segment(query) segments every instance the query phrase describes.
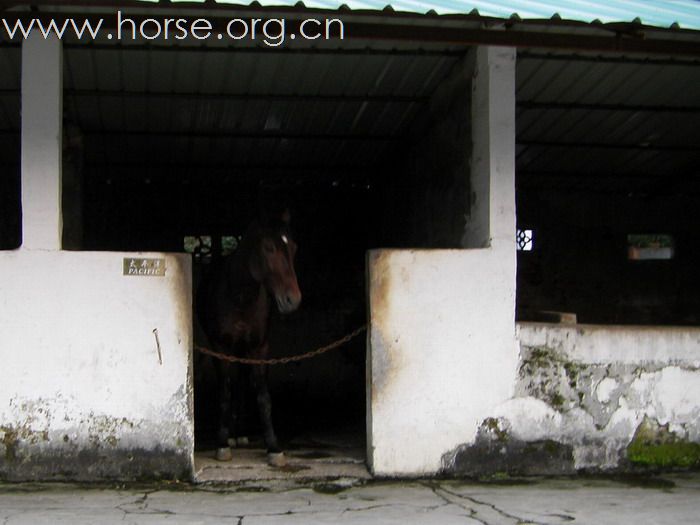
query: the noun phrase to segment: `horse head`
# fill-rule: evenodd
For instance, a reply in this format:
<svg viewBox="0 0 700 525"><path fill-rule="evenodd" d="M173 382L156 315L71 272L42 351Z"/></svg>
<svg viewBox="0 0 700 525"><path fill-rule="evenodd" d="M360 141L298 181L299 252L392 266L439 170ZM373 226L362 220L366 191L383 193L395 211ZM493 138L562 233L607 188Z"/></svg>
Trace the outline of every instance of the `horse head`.
<svg viewBox="0 0 700 525"><path fill-rule="evenodd" d="M297 246L290 233L289 224L289 213L286 209L279 219L261 223L257 229L255 247L249 260L250 272L257 281L263 283L267 290L275 299L278 308L281 313L290 313L296 310L299 306L302 296L297 280L294 264Z"/></svg>

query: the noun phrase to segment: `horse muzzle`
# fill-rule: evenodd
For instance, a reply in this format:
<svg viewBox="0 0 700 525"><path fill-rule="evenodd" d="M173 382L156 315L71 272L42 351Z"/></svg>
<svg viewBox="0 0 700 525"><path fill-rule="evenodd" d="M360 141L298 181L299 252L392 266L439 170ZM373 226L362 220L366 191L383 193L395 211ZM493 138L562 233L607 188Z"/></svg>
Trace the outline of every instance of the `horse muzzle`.
<svg viewBox="0 0 700 525"><path fill-rule="evenodd" d="M298 309L299 305L300 305L302 296L300 291L291 291L281 294L276 294L275 297L278 309L280 313L284 314L293 312Z"/></svg>

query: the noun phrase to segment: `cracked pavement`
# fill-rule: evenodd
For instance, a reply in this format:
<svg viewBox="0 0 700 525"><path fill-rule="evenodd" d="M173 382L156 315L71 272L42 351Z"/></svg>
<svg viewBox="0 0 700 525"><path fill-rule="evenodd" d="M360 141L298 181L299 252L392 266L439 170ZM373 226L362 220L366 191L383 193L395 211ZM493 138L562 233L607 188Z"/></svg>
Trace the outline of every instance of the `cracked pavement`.
<svg viewBox="0 0 700 525"><path fill-rule="evenodd" d="M122 486L112 487L65 484L0 484L0 525L64 523L79 524L142 524L163 523L255 525L266 524L393 524L416 523L504 525L611 524L669 524L697 523L700 509L700 473L647 478L604 479L600 478L507 480L500 483L480 483L461 481L378 481L366 482L352 479L318 482L270 482L254 484L222 485L155 484L150 486Z"/></svg>

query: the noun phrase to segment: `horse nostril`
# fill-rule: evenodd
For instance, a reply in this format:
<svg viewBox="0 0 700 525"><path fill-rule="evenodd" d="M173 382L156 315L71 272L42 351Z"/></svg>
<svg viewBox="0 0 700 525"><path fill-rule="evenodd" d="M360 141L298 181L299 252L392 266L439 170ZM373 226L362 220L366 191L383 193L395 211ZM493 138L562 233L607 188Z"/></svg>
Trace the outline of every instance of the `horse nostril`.
<svg viewBox="0 0 700 525"><path fill-rule="evenodd" d="M301 300L301 294L295 293L291 291L284 294L278 295L277 300L279 309L283 312L291 312L296 310Z"/></svg>

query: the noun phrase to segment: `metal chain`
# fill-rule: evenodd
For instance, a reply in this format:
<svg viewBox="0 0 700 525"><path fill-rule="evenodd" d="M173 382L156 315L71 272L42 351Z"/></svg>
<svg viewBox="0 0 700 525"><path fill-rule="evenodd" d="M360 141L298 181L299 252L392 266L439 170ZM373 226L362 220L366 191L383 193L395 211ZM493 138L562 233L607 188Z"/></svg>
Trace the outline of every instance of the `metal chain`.
<svg viewBox="0 0 700 525"><path fill-rule="evenodd" d="M343 345L361 333L366 330L366 326L362 326L342 338L315 350L298 355L279 358L263 359L245 358L217 352L207 348L199 346L193 347L199 352L225 361L251 365L269 365L286 364L291 362L295 362L315 357Z"/></svg>

